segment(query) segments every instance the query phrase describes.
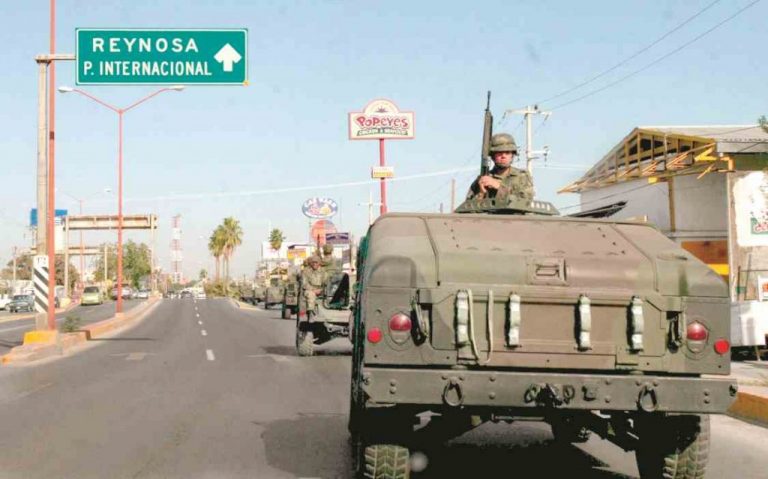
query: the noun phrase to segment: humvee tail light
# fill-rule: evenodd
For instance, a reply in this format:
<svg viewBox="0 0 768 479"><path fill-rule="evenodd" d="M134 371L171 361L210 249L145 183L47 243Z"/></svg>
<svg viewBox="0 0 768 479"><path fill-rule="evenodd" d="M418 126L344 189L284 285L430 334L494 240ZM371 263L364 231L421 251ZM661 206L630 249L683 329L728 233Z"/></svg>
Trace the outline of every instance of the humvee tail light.
<svg viewBox="0 0 768 479"><path fill-rule="evenodd" d="M390 330L395 331L410 331L412 327L411 320L409 316L403 313L398 313L393 315L389 322L389 326Z"/></svg>
<svg viewBox="0 0 768 479"><path fill-rule="evenodd" d="M695 353L700 353L704 348L706 344L708 336L708 332L705 326L698 322L694 321L687 326L686 333L686 345L689 350Z"/></svg>
<svg viewBox="0 0 768 479"><path fill-rule="evenodd" d="M393 341L398 344L402 344L406 342L410 336L412 326L411 317L401 312L392 316L389 321L390 336Z"/></svg>
<svg viewBox="0 0 768 479"><path fill-rule="evenodd" d="M465 290L459 290L456 296L456 342L457 346L465 346L469 344L469 293Z"/></svg>
<svg viewBox="0 0 768 479"><path fill-rule="evenodd" d="M375 344L380 342L382 340L383 336L382 331L378 328L371 328L367 333L367 337L368 341Z"/></svg>
<svg viewBox="0 0 768 479"><path fill-rule="evenodd" d="M690 341L706 341L708 336L707 330L701 323L697 322L693 322L688 325L686 332L686 338Z"/></svg>
<svg viewBox="0 0 768 479"><path fill-rule="evenodd" d="M716 353L720 355L723 355L727 353L730 349L730 343L725 339L720 339L715 342L714 347Z"/></svg>
<svg viewBox="0 0 768 479"><path fill-rule="evenodd" d="M630 333L631 349L635 351L643 351L643 345L644 322L643 311L643 302L639 297L635 296L632 300L630 308L630 317L631 321L630 328Z"/></svg>
<svg viewBox="0 0 768 479"><path fill-rule="evenodd" d="M521 299L519 295L512 293L509 298L508 303L507 333L506 340L507 338L507 346L515 347L520 345L521 303Z"/></svg>
<svg viewBox="0 0 768 479"><path fill-rule="evenodd" d="M578 325L577 329L578 333L578 346L580 350L586 350L591 349L591 300L585 295L581 295L579 299L578 308Z"/></svg>

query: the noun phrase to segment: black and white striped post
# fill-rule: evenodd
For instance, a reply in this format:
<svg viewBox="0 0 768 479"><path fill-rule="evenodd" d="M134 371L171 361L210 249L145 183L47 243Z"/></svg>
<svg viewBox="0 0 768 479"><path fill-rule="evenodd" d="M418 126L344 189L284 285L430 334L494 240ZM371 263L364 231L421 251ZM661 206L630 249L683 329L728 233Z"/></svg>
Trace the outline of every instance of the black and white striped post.
<svg viewBox="0 0 768 479"><path fill-rule="evenodd" d="M38 318L42 318L42 327L39 323L35 329L47 329L47 322L44 314L48 312L49 266L48 255L36 255L34 258L34 273L33 282L34 286L35 308Z"/></svg>

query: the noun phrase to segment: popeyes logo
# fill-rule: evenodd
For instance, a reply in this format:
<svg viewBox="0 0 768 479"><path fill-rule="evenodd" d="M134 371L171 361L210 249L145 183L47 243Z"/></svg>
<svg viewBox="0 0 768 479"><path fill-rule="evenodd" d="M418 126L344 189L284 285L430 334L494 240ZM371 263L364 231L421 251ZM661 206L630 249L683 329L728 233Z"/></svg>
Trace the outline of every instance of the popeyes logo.
<svg viewBox="0 0 768 479"><path fill-rule="evenodd" d="M414 112L401 112L393 102L383 99L378 99L369 103L362 112L354 112L349 114L349 139L354 140L381 139L414 139Z"/></svg>

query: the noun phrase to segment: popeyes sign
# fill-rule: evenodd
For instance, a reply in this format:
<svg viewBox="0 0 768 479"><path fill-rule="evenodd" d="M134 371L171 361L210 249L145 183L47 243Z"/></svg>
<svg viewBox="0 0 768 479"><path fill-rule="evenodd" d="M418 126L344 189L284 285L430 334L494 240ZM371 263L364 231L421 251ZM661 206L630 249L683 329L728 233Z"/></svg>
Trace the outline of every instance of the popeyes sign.
<svg viewBox="0 0 768 479"><path fill-rule="evenodd" d="M372 101L360 112L349 113L349 140L355 140L410 139L414 139L414 112L401 112L393 102L385 99L377 99Z"/></svg>

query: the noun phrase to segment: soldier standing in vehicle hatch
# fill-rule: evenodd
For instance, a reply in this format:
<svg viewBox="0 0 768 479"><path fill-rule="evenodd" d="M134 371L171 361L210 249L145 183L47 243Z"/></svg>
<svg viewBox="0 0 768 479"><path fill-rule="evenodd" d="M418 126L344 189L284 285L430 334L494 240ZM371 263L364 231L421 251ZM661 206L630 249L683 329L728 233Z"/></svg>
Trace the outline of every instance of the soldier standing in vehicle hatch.
<svg viewBox="0 0 768 479"><path fill-rule="evenodd" d="M321 266L321 259L317 256L313 256L308 259L308 267L303 271L301 275L302 293L306 302L306 311L314 313L317 297L321 295L328 280L327 272Z"/></svg>
<svg viewBox="0 0 768 479"><path fill-rule="evenodd" d="M511 196L527 200L533 200L533 185L529 174L525 171L511 166L515 156L517 156L517 146L512 135L505 133L500 133L492 136L489 151L494 162L494 166L487 175L479 176L472 184L467 195L467 199L501 198Z"/></svg>

